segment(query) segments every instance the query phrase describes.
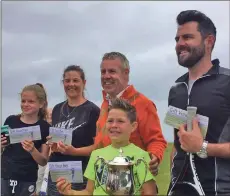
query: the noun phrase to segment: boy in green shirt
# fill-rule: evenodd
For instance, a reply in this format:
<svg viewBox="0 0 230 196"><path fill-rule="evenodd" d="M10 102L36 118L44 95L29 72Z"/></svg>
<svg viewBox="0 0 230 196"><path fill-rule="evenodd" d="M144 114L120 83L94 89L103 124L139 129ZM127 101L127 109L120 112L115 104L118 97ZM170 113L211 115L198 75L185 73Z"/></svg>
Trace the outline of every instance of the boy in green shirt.
<svg viewBox="0 0 230 196"><path fill-rule="evenodd" d="M88 180L86 188L82 191L78 191L71 189L71 183L67 182L64 178L59 178L57 181L57 188L60 193L64 195L107 195L107 193L103 191L103 189L96 180L96 176L94 166L98 156L102 157L108 161L112 161L114 158L119 156L119 149L122 149L123 154L126 158L135 162L137 159L142 158L148 163L150 162L150 158L148 153L140 148L129 142L129 139L132 132L136 130L137 126L136 116L136 112L135 108L127 102L120 99L115 99L112 103L108 116L106 124L107 133L111 140L113 144L104 148L98 149L92 152L87 168L84 175ZM147 167L147 174L144 182L140 190L142 195L156 195L156 187L155 180L153 176ZM145 165L142 163L135 167L134 165L134 181L140 183L135 183L134 190L137 190L140 185L143 181L145 176ZM101 164L96 170L100 183L105 189L106 178L108 173L107 169ZM127 184L127 179L124 178L122 183ZM140 192L136 193L140 195Z"/></svg>

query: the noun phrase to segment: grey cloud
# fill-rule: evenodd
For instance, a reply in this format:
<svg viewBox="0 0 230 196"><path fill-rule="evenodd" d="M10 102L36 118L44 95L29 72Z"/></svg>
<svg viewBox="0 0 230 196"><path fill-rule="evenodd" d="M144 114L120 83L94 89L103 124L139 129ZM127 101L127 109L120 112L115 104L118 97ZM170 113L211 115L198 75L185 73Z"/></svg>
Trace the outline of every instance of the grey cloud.
<svg viewBox="0 0 230 196"><path fill-rule="evenodd" d="M186 9L197 9L203 11L213 20L217 27L217 42L213 54L213 58L218 57L224 67L229 67L229 9L228 2L158 2L113 2L99 1L95 2L33 1L29 2L23 1L3 1L2 6L2 87L3 100L2 117L3 121L9 114L20 111L18 94L25 85L41 81L47 89L49 100L49 105L53 106L57 103L64 100L65 96L61 82L63 70L68 64L80 64L86 72L87 86L86 97L100 105L102 99L100 81L100 63L103 53L111 51L119 51L126 54L130 62L131 68L130 83L156 103L164 131L168 140L172 139L172 132L162 121L167 108L167 98L169 89L177 78L187 70L178 65L174 49L175 45L174 40L176 29L176 17L179 12ZM216 10L222 10L218 14Z"/></svg>

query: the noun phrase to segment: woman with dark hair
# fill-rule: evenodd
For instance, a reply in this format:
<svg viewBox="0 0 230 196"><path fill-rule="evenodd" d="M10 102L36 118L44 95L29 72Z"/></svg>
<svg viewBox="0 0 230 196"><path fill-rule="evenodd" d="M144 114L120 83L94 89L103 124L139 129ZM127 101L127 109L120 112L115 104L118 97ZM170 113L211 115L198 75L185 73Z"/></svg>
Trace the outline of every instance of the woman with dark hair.
<svg viewBox="0 0 230 196"><path fill-rule="evenodd" d="M84 93L86 82L85 76L84 72L80 66L74 65L70 65L64 70L63 77L63 81L64 89L66 94L67 100L58 104L53 108L52 117L52 126L56 127L60 127L65 129L72 130L72 145L65 145L61 142L54 143L48 142L51 148L52 154L51 154L49 162L82 161L83 174L87 166L92 149L87 147L94 143L94 138L96 134L96 123L98 119L100 112L100 108L90 101L85 98ZM56 187L56 183L52 181L49 175L48 186L48 192L47 190L49 196L55 196L59 195ZM80 190L85 188L87 181L84 177L83 183L73 183L72 188L76 190ZM52 138L50 136L46 139L50 140Z"/></svg>

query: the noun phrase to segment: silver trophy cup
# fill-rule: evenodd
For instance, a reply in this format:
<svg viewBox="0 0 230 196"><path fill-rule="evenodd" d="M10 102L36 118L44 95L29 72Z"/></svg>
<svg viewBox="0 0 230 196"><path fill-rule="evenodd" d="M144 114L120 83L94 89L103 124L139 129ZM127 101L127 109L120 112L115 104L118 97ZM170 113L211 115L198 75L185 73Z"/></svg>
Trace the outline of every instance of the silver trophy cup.
<svg viewBox="0 0 230 196"><path fill-rule="evenodd" d="M147 173L148 167L146 161L142 158L138 159L136 162L130 161L125 157L123 156L123 152L121 148L119 151L120 153L118 157L116 157L111 161L107 161L103 158L99 156L96 161L94 166L96 175L96 179L98 183L104 191L106 193L109 195L135 195L140 189L145 181L145 180ZM145 165L145 174L142 184L141 182L137 189L135 189L136 185L136 183L134 179L134 174L133 170L134 166L138 166L142 161ZM106 179L105 188L103 186L100 181L96 171L96 167L99 161L104 164L107 168L108 171Z"/></svg>

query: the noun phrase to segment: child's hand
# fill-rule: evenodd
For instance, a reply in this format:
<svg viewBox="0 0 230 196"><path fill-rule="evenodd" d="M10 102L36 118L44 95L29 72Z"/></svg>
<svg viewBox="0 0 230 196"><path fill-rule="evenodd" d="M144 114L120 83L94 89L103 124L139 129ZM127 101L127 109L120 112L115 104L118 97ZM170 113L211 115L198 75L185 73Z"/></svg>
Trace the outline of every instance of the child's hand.
<svg viewBox="0 0 230 196"><path fill-rule="evenodd" d="M51 136L47 136L46 139L47 139L47 143L49 146L52 152L58 152L57 147L57 143L50 142L50 140L53 138Z"/></svg>
<svg viewBox="0 0 230 196"><path fill-rule="evenodd" d="M2 150L5 146L6 147L7 142L7 138L2 135L1 136L1 148Z"/></svg>
<svg viewBox="0 0 230 196"><path fill-rule="evenodd" d="M34 144L32 140L23 140L25 141L21 142L23 149L30 153L32 153L35 147L34 148Z"/></svg>
<svg viewBox="0 0 230 196"><path fill-rule="evenodd" d="M57 183L56 185L57 189L59 192L60 193L64 195L72 195L71 183L68 182L65 178L61 177L57 179L56 183Z"/></svg>

